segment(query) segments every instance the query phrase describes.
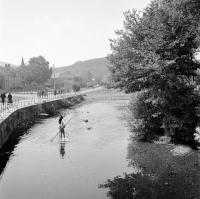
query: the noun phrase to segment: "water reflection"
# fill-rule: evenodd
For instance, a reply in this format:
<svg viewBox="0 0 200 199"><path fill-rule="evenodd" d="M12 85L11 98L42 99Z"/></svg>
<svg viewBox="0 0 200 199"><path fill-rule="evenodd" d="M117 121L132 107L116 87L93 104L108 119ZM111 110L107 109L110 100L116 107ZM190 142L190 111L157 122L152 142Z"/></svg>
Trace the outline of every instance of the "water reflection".
<svg viewBox="0 0 200 199"><path fill-rule="evenodd" d="M36 121L34 120L31 121L22 123L9 137L9 139L7 141L0 150L0 180L3 174L7 164L11 157L15 155L12 154L16 147L20 142L23 138L24 137L30 133L30 129L29 129L34 123L39 124L42 122L39 120Z"/></svg>
<svg viewBox="0 0 200 199"><path fill-rule="evenodd" d="M129 166L134 167L134 172L129 174L125 174L122 176L117 176L113 179L109 179L106 183L100 185L100 188L108 188L109 190L107 194L109 198L116 199L121 199L125 198L129 199L136 198L142 198L146 199L153 198L173 199L200 198L200 186L199 155L197 151L193 151L186 155L178 156L173 156L170 151L175 146L165 145L159 145L147 143L137 142L131 142L128 147L128 153L127 158L129 161Z"/></svg>
<svg viewBox="0 0 200 199"><path fill-rule="evenodd" d="M65 153L65 148L66 142L65 141L61 141L60 144L60 155L62 159L64 159Z"/></svg>
<svg viewBox="0 0 200 199"><path fill-rule="evenodd" d="M8 152L0 152L0 180L3 173L7 163L10 157L10 153Z"/></svg>
<svg viewBox="0 0 200 199"><path fill-rule="evenodd" d="M11 156L13 151L14 151L14 149L19 142L20 140L23 135L23 134L27 134L28 132L29 131L22 132L24 131L15 131L10 137L5 145L1 148L0 153L0 179L2 175L3 175L5 167L6 167L7 163L9 160Z"/></svg>

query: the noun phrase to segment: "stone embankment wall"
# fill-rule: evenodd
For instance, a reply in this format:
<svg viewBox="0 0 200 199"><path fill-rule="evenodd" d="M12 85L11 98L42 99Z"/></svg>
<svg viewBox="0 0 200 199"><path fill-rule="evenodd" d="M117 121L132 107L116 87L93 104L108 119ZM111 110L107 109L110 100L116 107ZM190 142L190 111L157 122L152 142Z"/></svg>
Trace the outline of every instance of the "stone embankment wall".
<svg viewBox="0 0 200 199"><path fill-rule="evenodd" d="M0 148L4 145L10 136L11 134L15 133L16 128L22 123L26 121L30 121L36 119L34 118L38 118L41 113L48 113L52 112L52 109L59 110L57 109L70 107L83 101L84 99L82 95L78 95L76 96L68 97L66 98L48 102L44 102L40 104L34 105L19 109L12 113L4 120L0 123Z"/></svg>

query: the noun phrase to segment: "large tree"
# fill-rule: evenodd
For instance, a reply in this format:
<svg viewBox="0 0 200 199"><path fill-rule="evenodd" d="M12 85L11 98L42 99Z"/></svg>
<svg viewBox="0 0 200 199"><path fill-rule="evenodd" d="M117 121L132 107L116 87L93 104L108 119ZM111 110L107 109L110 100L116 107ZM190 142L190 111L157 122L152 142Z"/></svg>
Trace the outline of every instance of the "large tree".
<svg viewBox="0 0 200 199"><path fill-rule="evenodd" d="M29 85L33 83L42 84L46 82L51 77L52 73L52 68L49 67L49 63L44 57L40 56L36 57L34 57L30 59L28 65L20 66L17 71L20 76L21 79L24 85L29 84Z"/></svg>
<svg viewBox="0 0 200 199"><path fill-rule="evenodd" d="M120 87L124 89L128 92L133 92L137 90L141 90L146 91L139 98L139 100L134 108L136 118L140 121L140 129L146 135L155 132L164 132L178 141L187 142L192 142L194 139L194 132L199 120L196 110L199 103L199 98L194 92L194 88L191 80L196 76L196 71L200 66L199 62L194 58L199 46L200 0L160 0L158 1L153 1L145 10L142 14L134 10L125 13L124 30L117 31L118 38L111 41L112 54L108 57L111 63L111 70L113 79L116 87Z"/></svg>
<svg viewBox="0 0 200 199"><path fill-rule="evenodd" d="M52 74L52 70L49 66L49 63L44 57L40 56L38 57L34 57L29 60L28 69L29 67L29 69L32 73L31 78L32 76L32 81L34 81L41 84L42 83L46 82L51 76Z"/></svg>

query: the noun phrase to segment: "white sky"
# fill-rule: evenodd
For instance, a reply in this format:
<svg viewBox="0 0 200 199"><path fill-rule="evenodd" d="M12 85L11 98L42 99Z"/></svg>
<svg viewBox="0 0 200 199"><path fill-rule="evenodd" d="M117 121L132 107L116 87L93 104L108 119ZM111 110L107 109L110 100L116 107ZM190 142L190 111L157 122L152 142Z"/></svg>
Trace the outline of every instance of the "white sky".
<svg viewBox="0 0 200 199"><path fill-rule="evenodd" d="M123 12L129 9L135 8L140 10L147 6L150 0L0 0L0 61L5 61L19 65L23 55L25 62L28 62L29 58L40 55L44 56L50 63L59 66L69 65L77 61L106 56L110 52L109 39L115 36L114 31L123 27Z"/></svg>

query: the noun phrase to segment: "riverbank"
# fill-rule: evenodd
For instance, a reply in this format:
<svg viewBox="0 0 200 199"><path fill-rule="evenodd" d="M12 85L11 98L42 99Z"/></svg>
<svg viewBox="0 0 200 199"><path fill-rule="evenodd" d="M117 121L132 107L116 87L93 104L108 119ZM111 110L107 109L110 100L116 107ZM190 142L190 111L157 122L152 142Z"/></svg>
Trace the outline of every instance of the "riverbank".
<svg viewBox="0 0 200 199"><path fill-rule="evenodd" d="M183 199L200 198L200 189L199 191L200 183L200 155L199 151L193 149L189 146L162 141L146 142L141 141L131 136L132 132L129 132L130 140L127 149L127 156L128 166L133 169L133 172L129 172L120 173L113 178L110 176L109 180L105 184L101 184L99 187L109 189L108 195L112 198L131 198L134 194L136 196L132 198L156 199L175 199L179 198ZM107 92L102 96L102 99L117 99L118 95L122 95L124 99L128 96L124 94L114 95L110 94L115 91L111 91L111 93ZM97 93L96 95L88 97L92 101L101 93ZM125 117L126 115L127 107L125 107ZM127 124L126 116L124 119L126 124Z"/></svg>

